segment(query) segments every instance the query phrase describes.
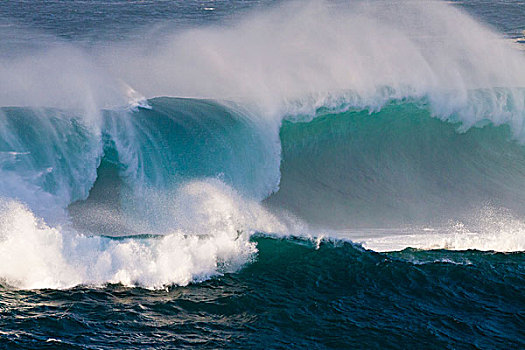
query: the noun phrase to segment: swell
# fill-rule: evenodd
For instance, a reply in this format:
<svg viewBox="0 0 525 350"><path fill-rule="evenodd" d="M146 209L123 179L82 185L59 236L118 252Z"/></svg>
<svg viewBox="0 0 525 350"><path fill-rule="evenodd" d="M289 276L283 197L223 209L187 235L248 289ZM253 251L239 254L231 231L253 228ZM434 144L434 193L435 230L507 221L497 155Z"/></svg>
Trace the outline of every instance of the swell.
<svg viewBox="0 0 525 350"><path fill-rule="evenodd" d="M248 112L230 102L227 106L215 101L171 98L156 98L148 101L151 107L131 110L103 110L99 127L88 124L79 111L48 108L5 107L0 109L0 144L2 181L0 195L7 198L15 198L26 204L39 215L49 219L72 203L86 200L90 192L89 201L120 201L121 196L130 200L147 192L171 192L179 185L192 180L216 178L233 187L245 197L261 200L267 196L277 187L279 179L279 136L264 121L251 117Z"/></svg>

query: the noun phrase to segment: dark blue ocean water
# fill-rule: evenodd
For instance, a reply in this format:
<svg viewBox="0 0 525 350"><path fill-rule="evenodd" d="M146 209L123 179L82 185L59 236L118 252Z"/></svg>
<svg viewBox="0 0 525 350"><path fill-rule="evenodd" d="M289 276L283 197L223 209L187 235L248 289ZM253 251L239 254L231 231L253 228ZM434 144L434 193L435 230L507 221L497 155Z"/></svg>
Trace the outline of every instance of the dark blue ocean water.
<svg viewBox="0 0 525 350"><path fill-rule="evenodd" d="M289 3L282 1L176 1L67 0L61 1L3 1L0 8L0 349L71 349L280 348L495 349L525 349L525 154L524 139L525 101L521 44L525 29L525 1L455 1L437 5L435 18L423 20L425 4L405 7L394 1ZM115 90L128 88L129 107ZM440 75L460 83L449 85L438 79ZM324 14L326 8L348 15ZM510 51L498 48L505 41Z"/></svg>
<svg viewBox="0 0 525 350"><path fill-rule="evenodd" d="M127 348L189 348L195 346L210 348L421 348L429 349L518 348L525 346L522 331L525 322L523 285L524 281L524 257L522 253L423 251L407 250L395 253L381 254L366 251L347 243L323 243L317 248L310 242L259 237L255 239L260 250L256 260L237 273L229 274L201 283L155 291L111 285L97 289L79 287L62 291L58 290L20 291L6 289L2 291L1 345L6 348L91 348L96 349Z"/></svg>

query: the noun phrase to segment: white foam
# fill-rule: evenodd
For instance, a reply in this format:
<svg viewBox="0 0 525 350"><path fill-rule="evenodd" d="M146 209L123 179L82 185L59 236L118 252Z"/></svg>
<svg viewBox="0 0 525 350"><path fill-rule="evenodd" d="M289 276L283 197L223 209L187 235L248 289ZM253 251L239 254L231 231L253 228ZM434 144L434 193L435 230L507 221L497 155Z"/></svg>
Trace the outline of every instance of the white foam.
<svg viewBox="0 0 525 350"><path fill-rule="evenodd" d="M515 217L509 211L487 207L472 215L468 222L462 221L457 221L441 227L413 228L402 229L397 232L393 230L384 230L379 233L372 234L367 237L363 235L345 235L355 241L361 243L365 248L377 251L398 251L409 247L420 249L436 249L463 250L474 249L484 251L493 251L504 252L525 251L525 222Z"/></svg>
<svg viewBox="0 0 525 350"><path fill-rule="evenodd" d="M133 111L135 111L139 108L148 109L152 109L152 108L148 103L146 97L141 94L128 85L124 83L123 83L126 94L128 97L128 108Z"/></svg>
<svg viewBox="0 0 525 350"><path fill-rule="evenodd" d="M230 188L215 179L190 183L181 188L174 202L173 213L180 224L169 232L156 238L137 238L113 239L97 236L86 236L65 227L51 227L37 217L24 205L13 200L2 200L0 207L0 279L11 286L28 289L41 288L68 288L79 284L98 285L109 283L120 283L127 286L142 286L148 288L162 288L170 284L183 285L196 281L201 281L221 273L235 271L251 259L256 251L256 245L248 239L255 229L270 232L287 231L285 227L256 203L243 200Z"/></svg>

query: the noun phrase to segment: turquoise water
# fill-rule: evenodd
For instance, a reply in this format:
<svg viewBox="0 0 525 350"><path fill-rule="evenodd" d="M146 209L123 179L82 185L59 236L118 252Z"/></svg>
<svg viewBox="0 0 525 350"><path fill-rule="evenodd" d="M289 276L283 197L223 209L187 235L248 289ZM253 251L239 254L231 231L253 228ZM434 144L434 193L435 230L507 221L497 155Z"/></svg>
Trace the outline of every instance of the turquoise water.
<svg viewBox="0 0 525 350"><path fill-rule="evenodd" d="M521 43L525 8L520 1L476 2L208 1L73 1L11 1L0 10L0 348L128 349L161 348L451 348L525 348L525 269L525 60Z"/></svg>

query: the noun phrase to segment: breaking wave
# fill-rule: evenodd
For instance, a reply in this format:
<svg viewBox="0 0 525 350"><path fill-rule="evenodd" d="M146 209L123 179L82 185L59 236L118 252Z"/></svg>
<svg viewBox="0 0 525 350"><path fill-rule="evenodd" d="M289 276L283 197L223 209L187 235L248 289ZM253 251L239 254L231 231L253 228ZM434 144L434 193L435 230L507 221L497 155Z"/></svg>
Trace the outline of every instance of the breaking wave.
<svg viewBox="0 0 525 350"><path fill-rule="evenodd" d="M87 49L55 42L0 57L0 75L5 82L0 88L0 277L8 284L24 288L65 288L80 284L118 283L156 288L171 284L183 285L237 269L257 256L256 242L249 238L255 233L336 237L361 242L370 249L391 250L412 246L424 248L523 250L525 194L525 75L523 54L458 10L438 2L400 2L390 6L366 3L344 5L313 1L304 6L293 3L225 25L180 31L174 30L146 42L126 42ZM477 219L490 211L493 222L512 224L495 226ZM472 236L482 231L498 235L485 244L486 235Z"/></svg>

